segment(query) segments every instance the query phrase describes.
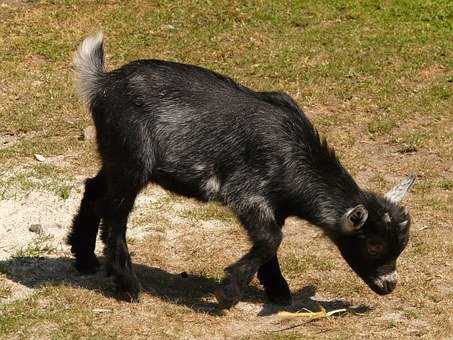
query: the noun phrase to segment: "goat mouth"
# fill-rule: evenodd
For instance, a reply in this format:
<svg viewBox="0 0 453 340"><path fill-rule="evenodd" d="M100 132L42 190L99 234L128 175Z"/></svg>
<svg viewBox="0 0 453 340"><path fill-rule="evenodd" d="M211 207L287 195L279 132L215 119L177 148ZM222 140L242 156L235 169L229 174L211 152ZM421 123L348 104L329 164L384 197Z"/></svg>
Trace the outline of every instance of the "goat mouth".
<svg viewBox="0 0 453 340"><path fill-rule="evenodd" d="M381 275L376 277L372 277L368 279L364 280L370 288L376 293L380 295L385 295L391 293L395 288L397 284L397 276L396 272L391 272L384 275Z"/></svg>

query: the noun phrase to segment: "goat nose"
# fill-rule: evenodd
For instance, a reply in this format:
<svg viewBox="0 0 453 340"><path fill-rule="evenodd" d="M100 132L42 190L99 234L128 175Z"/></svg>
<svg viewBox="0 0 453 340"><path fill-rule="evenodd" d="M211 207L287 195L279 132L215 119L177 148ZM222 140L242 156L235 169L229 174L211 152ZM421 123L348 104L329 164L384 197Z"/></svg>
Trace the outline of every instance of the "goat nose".
<svg viewBox="0 0 453 340"><path fill-rule="evenodd" d="M396 286L397 282L397 280L387 280L385 281L384 282L384 286L387 291L390 292L394 290Z"/></svg>

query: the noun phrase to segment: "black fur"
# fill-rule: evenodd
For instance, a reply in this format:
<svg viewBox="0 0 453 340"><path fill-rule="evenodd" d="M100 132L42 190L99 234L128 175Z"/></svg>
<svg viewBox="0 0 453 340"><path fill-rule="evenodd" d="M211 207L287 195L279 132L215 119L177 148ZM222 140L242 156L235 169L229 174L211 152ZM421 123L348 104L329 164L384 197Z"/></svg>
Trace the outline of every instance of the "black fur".
<svg viewBox="0 0 453 340"><path fill-rule="evenodd" d="M103 166L96 178L87 180L85 195L68 240L80 271L93 272L98 265L94 252L94 243L99 221L103 220L102 240L106 243L107 270L114 275L118 288L132 299L138 298L139 284L133 271L125 237L127 220L137 194L149 182L157 183L168 190L204 201L217 200L229 207L236 213L250 237L252 248L238 262L227 268L224 285L215 294L225 308L234 305L240 298L241 292L256 273L271 301L290 304L291 295L287 284L280 271L276 253L282 239L281 229L287 216L299 216L320 227L329 235L353 269L377 292L385 295L394 288L375 285L373 279L394 269L396 258L407 243L409 224L403 229L397 225L409 218L401 207L378 195L361 190L295 102L286 94L278 92L256 92L236 83L232 79L196 66L157 60L138 60L111 72L103 71L102 39L89 52L88 58L81 51L76 61L82 87L96 126L98 147ZM344 217L347 210L361 204L367 209L369 217L361 228L353 232L344 230ZM368 249L370 240L383 246L379 254L369 255ZM392 222L385 222L383 217L388 212Z"/></svg>

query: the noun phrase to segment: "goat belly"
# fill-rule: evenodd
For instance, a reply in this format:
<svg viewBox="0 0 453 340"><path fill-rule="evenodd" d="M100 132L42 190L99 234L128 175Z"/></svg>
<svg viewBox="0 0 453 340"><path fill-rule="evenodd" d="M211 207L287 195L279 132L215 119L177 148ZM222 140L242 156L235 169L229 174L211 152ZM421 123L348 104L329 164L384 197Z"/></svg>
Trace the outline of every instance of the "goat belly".
<svg viewBox="0 0 453 340"><path fill-rule="evenodd" d="M165 189L177 194L197 199L205 202L209 200L209 196L204 192L201 189L200 181L195 178L188 178L181 176L174 175L158 171L157 170L153 177L153 181L158 184Z"/></svg>

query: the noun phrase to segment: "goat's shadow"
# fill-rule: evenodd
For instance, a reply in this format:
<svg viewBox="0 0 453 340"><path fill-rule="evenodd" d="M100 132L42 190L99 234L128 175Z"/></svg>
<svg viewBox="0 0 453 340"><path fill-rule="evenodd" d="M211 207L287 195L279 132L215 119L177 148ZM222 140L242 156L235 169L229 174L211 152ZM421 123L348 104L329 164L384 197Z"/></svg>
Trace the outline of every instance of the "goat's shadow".
<svg viewBox="0 0 453 340"><path fill-rule="evenodd" d="M114 287L110 279L106 277L103 269L93 275L81 275L74 269L72 259L64 257L57 258L43 257L18 257L0 261L0 270L11 280L31 288L38 288L44 285L59 285L63 284L96 291L105 296L113 298L117 297ZM221 316L223 312L214 301L213 296L214 290L219 287L219 282L212 278L184 273L170 273L161 269L140 264L134 264L134 268L145 294L151 295L172 303L186 306L197 312ZM349 302L342 300L319 301L314 298L316 292L314 286L307 286L293 293L293 304L289 306L278 306L267 302L263 291L251 285L244 292L241 301L256 303L263 303L263 307L259 314L261 316L271 315L283 310L288 311L297 311L304 308L316 311L321 306L328 311L334 309L345 308L349 312L368 312L370 308L364 305L353 307Z"/></svg>

